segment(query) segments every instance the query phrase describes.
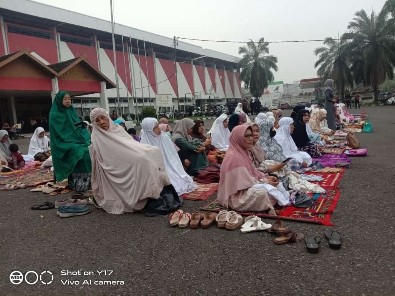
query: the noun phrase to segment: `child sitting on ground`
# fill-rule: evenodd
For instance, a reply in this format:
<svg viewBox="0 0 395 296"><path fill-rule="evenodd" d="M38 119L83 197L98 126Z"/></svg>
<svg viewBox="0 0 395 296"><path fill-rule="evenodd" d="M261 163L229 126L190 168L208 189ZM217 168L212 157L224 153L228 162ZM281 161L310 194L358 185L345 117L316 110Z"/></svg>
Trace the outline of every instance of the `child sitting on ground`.
<svg viewBox="0 0 395 296"><path fill-rule="evenodd" d="M11 161L8 163L9 167L15 170L17 170L21 169L25 166L25 162L22 155L19 151L19 149L18 145L13 143L9 145L9 149L11 153L12 161Z"/></svg>

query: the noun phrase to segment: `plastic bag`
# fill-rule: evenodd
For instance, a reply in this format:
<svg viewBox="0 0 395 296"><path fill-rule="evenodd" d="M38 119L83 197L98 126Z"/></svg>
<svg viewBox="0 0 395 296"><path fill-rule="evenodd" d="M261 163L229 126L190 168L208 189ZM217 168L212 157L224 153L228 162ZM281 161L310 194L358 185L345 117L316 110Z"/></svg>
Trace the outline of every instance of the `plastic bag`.
<svg viewBox="0 0 395 296"><path fill-rule="evenodd" d="M370 121L366 121L363 126L363 132L366 133L372 133L373 128L372 127L372 123Z"/></svg>

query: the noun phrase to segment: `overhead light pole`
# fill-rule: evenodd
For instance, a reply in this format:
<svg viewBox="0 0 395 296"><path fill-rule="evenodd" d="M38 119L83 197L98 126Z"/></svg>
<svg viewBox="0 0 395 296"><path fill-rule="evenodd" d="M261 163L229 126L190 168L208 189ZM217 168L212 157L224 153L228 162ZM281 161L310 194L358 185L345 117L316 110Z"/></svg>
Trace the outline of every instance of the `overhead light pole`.
<svg viewBox="0 0 395 296"><path fill-rule="evenodd" d="M117 96L117 110L118 116L122 116L121 112L120 97L119 82L117 68L116 52L115 39L115 33L114 35L115 26L113 14L113 0L110 0L111 21L112 31L112 37L113 57L114 61L115 77L116 86Z"/></svg>

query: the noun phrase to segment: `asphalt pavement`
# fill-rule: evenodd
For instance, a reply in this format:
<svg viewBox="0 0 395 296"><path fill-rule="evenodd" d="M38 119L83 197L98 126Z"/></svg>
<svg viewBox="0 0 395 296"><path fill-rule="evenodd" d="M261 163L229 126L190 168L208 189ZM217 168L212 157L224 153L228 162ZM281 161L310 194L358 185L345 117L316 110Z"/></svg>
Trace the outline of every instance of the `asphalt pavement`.
<svg viewBox="0 0 395 296"><path fill-rule="evenodd" d="M323 238L318 254L310 254L306 250L304 242L280 246L273 243L270 233L243 234L239 231L229 231L212 227L208 229L170 228L165 216L148 218L141 214L112 215L94 207L89 215L62 219L56 216L56 210L34 211L30 209L32 205L65 197L65 195L52 197L41 193L33 193L26 189L14 191L0 191L0 295L245 295L395 295L395 237L394 233L395 185L395 106L365 107L373 126L373 134L357 133L363 147L370 149L367 157L355 158L340 184L341 196L332 220L344 240L341 250L331 250ZM287 221L285 225L295 231L323 236L325 226ZM185 201L184 211L195 211L207 202ZM28 138L15 141L23 148L28 146ZM275 221L265 219L266 224Z"/></svg>

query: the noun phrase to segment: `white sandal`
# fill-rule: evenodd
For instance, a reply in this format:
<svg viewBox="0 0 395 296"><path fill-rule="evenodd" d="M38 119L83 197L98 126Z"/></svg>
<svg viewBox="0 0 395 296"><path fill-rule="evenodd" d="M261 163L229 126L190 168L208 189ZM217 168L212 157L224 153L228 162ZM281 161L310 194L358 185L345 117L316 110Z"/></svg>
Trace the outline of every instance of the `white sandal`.
<svg viewBox="0 0 395 296"><path fill-rule="evenodd" d="M216 220L218 228L225 228L227 220L228 220L229 212L226 210L222 210L217 214L216 219Z"/></svg>
<svg viewBox="0 0 395 296"><path fill-rule="evenodd" d="M225 227L226 229L230 230L234 230L241 226L243 224L243 220L242 216L234 211L230 211L229 213L228 211L227 221Z"/></svg>
<svg viewBox="0 0 395 296"><path fill-rule="evenodd" d="M271 224L267 224L262 221L261 218L254 216L250 216L253 218L251 218L245 223L243 225L241 229L241 232L245 233L257 231L262 231L270 229L272 226Z"/></svg>

